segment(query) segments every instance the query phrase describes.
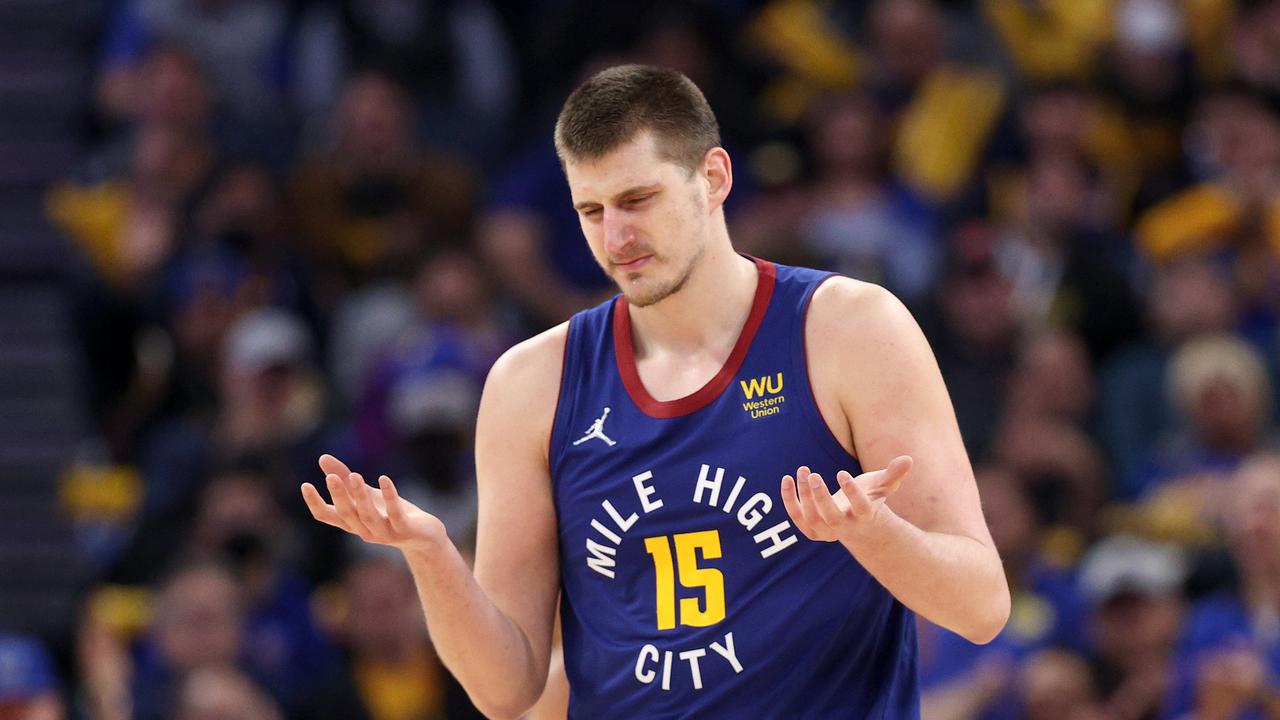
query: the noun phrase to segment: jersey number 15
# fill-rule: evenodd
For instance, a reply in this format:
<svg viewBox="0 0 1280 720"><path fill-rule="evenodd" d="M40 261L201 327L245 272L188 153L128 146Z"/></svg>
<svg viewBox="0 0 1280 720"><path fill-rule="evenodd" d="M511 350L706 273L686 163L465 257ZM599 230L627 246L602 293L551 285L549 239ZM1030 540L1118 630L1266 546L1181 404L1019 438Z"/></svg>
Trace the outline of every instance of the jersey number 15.
<svg viewBox="0 0 1280 720"><path fill-rule="evenodd" d="M677 567L680 584L687 589L704 588L705 605L697 598L687 597L679 599L679 624L702 627L717 623L725 618L724 576L719 569L698 566L698 550L704 560L721 558L721 548L718 530L710 530L645 538L645 546L655 563L657 626L659 630L673 629L677 626L675 578ZM675 548L674 563L671 547L673 543Z"/></svg>

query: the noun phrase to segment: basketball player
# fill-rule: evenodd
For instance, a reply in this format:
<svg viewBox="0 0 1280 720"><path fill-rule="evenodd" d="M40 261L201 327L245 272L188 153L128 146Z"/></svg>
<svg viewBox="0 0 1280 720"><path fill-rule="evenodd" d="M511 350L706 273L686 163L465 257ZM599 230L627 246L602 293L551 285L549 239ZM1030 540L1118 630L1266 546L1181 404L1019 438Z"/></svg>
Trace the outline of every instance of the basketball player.
<svg viewBox="0 0 1280 720"><path fill-rule="evenodd" d="M979 643L991 640L1007 621L1010 599L1002 567L983 519L973 475L935 359L915 321L895 298L877 286L735 254L721 210L734 178L714 117L699 89L679 73L640 65L605 69L573 92L558 119L555 140L590 250L622 295L512 348L491 369L479 411L476 445L480 519L473 575L435 517L400 498L390 477L373 487L332 456L321 457L332 505L307 483L302 495L318 520L403 551L413 571L432 634L441 656L483 712L495 717L517 717L537 701L546 679L558 598L572 717L901 718L919 716L914 612Z"/></svg>

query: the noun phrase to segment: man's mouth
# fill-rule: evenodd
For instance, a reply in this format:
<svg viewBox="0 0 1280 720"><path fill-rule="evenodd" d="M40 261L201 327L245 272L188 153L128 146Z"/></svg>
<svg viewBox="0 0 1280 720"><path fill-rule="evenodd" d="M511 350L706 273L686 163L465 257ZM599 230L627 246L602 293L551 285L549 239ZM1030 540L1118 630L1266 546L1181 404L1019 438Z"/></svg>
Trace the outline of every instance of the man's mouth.
<svg viewBox="0 0 1280 720"><path fill-rule="evenodd" d="M650 254L646 254L624 261L614 261L615 267L625 271L634 270L639 268L646 264L653 256Z"/></svg>

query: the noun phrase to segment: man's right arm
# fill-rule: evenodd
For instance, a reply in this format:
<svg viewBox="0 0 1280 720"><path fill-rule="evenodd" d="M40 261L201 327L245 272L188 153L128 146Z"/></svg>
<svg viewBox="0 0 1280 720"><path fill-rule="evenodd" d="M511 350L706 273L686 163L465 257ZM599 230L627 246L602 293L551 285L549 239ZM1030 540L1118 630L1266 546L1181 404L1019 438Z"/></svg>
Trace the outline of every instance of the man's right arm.
<svg viewBox="0 0 1280 720"><path fill-rule="evenodd" d="M401 548L412 570L436 651L482 712L491 717L518 717L536 702L545 685L551 648L553 620L559 585L557 532L548 461L549 436L559 390L567 325L561 325L512 348L495 364L486 383L477 423L476 451L479 516L475 574L449 540L439 520L400 498L389 478L383 477L374 489L330 455L320 459L334 504L328 506L308 483L302 491L316 518L358 535L364 540Z"/></svg>
<svg viewBox="0 0 1280 720"><path fill-rule="evenodd" d="M486 708L469 689L481 710L495 716L519 716L536 703L546 684L559 589L558 532L549 466L550 435L559 396L568 326L565 322L510 349L495 365L487 381L478 417L476 443L477 482L479 495L475 579L490 599L520 630L523 646L515 651L524 658L520 674L492 673L476 680L476 686L491 685L493 697L507 696L493 708ZM464 626L460 630L469 637L472 631Z"/></svg>

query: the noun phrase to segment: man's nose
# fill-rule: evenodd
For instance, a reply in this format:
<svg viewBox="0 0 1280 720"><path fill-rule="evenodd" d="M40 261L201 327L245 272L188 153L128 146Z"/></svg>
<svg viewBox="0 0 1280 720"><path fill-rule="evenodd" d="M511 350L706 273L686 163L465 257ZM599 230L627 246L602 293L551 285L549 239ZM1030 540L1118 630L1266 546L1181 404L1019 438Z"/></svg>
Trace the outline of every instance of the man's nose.
<svg viewBox="0 0 1280 720"><path fill-rule="evenodd" d="M605 210L603 223L605 248L612 253L624 248L635 240L635 231L628 218L622 212Z"/></svg>

